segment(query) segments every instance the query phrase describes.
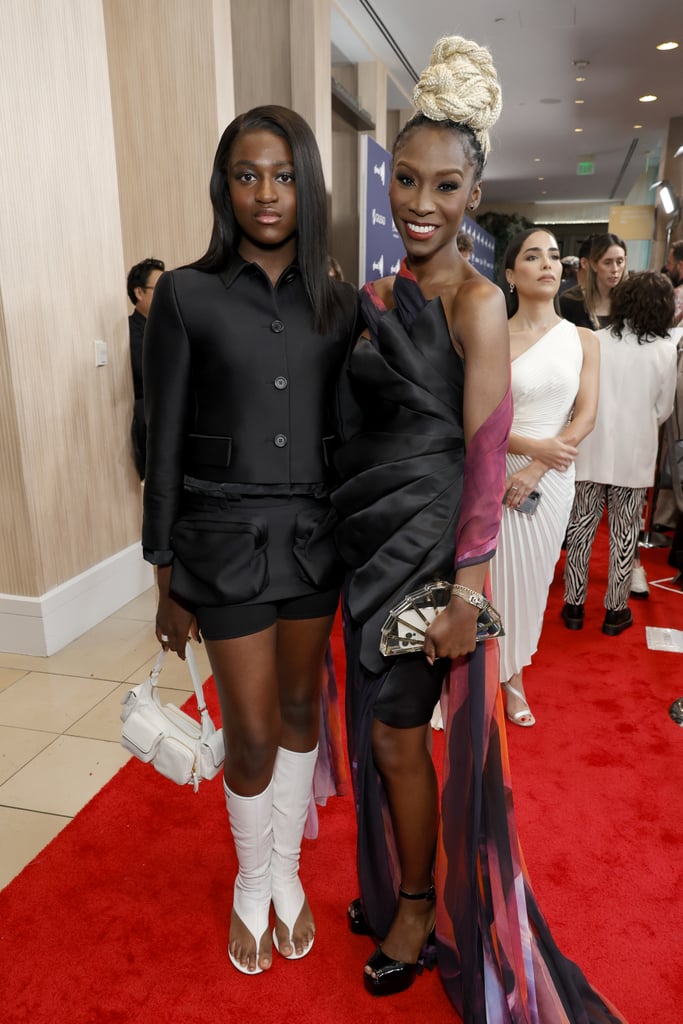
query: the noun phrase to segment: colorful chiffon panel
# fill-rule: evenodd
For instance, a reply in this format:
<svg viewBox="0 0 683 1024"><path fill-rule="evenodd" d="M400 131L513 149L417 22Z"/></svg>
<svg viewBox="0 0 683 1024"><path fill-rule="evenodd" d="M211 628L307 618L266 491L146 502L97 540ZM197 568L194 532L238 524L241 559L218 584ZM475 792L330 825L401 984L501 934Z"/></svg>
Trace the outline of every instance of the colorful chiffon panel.
<svg viewBox="0 0 683 1024"><path fill-rule="evenodd" d="M559 952L536 902L526 872L516 828L501 693L498 680L498 651L494 642L480 645L472 656L453 664L450 675L443 772L442 817L436 863L438 960L444 983L465 1024L625 1024L622 1015L590 986L579 968Z"/></svg>
<svg viewBox="0 0 683 1024"><path fill-rule="evenodd" d="M319 747L314 774L311 799L304 834L307 839L316 839L318 835L318 821L317 806L325 806L329 797L345 795L348 791L349 781L345 758L336 674L331 646L329 643L325 655L320 703Z"/></svg>

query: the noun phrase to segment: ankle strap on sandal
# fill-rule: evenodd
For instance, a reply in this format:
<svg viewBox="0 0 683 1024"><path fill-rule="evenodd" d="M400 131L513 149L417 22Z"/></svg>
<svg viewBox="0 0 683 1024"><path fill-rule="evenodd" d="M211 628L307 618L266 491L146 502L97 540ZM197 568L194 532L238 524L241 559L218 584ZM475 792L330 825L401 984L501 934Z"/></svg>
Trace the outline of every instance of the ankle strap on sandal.
<svg viewBox="0 0 683 1024"><path fill-rule="evenodd" d="M415 901L420 900L427 900L434 901L436 898L435 888L433 884L431 884L428 890L418 893L409 893L400 886L399 887L399 896L402 898Z"/></svg>

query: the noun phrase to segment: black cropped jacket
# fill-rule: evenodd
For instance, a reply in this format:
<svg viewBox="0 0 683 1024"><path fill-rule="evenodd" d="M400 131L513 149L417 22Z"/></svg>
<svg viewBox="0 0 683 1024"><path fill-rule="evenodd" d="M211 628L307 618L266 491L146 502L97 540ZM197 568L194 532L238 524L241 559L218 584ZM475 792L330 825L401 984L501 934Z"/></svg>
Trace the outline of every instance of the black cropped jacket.
<svg viewBox="0 0 683 1024"><path fill-rule="evenodd" d="M335 433L334 398L336 383L353 337L358 305L354 288L334 281L343 311L333 335L321 336L314 330L313 315L297 265L285 269L274 287L259 266L236 258L226 272L216 274L185 268L165 273L157 284L145 332L143 360L147 453L142 542L146 559L162 565L172 561L170 536L179 508L185 477L272 491L324 486L329 478L326 442Z"/></svg>

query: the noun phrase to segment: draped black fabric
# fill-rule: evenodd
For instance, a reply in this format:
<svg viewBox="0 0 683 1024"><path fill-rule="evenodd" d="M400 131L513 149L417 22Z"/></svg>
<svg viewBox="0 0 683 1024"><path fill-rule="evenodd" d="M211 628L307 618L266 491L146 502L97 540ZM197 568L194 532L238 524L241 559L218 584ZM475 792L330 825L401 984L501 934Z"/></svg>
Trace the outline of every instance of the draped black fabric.
<svg viewBox="0 0 683 1024"><path fill-rule="evenodd" d="M462 491L464 452L462 415L464 368L462 360L454 351L440 298L427 302L414 279L398 275L393 291L398 307L381 314L366 291L362 297L364 315L372 327L375 340L360 338L353 351L348 370L351 390L362 415L362 429L338 451L335 461L343 483L332 495L341 523L336 536L342 556L352 572L347 595L349 613L362 628L360 659L371 672L382 672L388 664L378 650L379 631L392 604L433 577L453 577L455 535Z"/></svg>

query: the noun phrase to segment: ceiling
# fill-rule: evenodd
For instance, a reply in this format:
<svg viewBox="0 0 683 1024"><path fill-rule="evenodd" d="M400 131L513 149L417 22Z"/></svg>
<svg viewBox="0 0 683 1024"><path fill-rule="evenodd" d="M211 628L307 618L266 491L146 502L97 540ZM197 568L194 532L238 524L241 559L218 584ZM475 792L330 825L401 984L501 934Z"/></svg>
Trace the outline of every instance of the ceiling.
<svg viewBox="0 0 683 1024"><path fill-rule="evenodd" d="M471 0L467 4L450 0L332 0L333 61L354 63L379 57L390 70L389 109L409 106L414 80L378 26L381 21L410 66L418 73L426 66L434 42L442 35L460 34L490 48L503 92L503 112L492 134L492 153L485 173L484 200L502 202L623 201L647 165L656 167L670 118L683 115L683 17L679 0ZM592 160L595 173L578 175L577 166L580 160ZM673 39L681 44L677 50L657 51L656 44ZM640 95L656 94L655 102L640 103ZM575 67L574 61L589 61L585 69ZM575 81L582 74L586 82Z"/></svg>

